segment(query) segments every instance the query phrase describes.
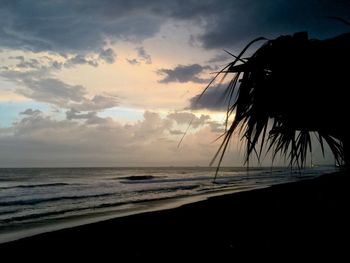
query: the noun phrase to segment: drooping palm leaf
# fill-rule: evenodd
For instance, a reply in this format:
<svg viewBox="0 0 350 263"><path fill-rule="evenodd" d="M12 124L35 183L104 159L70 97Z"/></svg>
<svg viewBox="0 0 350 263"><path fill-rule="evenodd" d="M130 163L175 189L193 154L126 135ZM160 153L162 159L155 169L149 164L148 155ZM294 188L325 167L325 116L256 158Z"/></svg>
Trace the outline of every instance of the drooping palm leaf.
<svg viewBox="0 0 350 263"><path fill-rule="evenodd" d="M304 167L308 153L312 151L311 133L315 132L324 155L324 141L328 144L335 158L340 165L344 160L344 143L348 135L347 125L341 115L345 113L347 108L347 92L344 92L344 85L350 86L342 63L350 60L350 34L345 34L329 40L309 40L306 33L298 33L292 36L282 36L274 40L266 41L251 57L242 59L243 55L253 43L267 39L257 38L249 43L238 56L229 53L234 57L234 61L230 63L220 71L206 88L203 93L207 90L219 75L223 74L222 82L230 72L234 74L225 93L227 105L225 131L221 145L214 157L212 163L218 158L218 170L234 132L238 132L245 143L246 151L245 162L248 163L251 155L255 153L259 162L265 145L268 152L272 150L272 158L275 159L278 154L286 157L292 166ZM230 127L228 127L229 118L235 114Z"/></svg>

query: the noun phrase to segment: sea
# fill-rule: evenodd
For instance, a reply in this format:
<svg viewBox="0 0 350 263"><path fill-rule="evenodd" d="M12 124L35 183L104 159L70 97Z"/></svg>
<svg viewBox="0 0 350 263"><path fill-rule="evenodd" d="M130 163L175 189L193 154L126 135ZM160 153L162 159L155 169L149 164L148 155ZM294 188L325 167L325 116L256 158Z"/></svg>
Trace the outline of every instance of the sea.
<svg viewBox="0 0 350 263"><path fill-rule="evenodd" d="M173 208L189 203L207 199L208 197L230 193L268 187L272 185L310 179L326 173L334 172L337 168L330 166L321 166L301 170L277 167L273 168L252 168L222 167L214 181L215 168L201 167L173 167L121 168L0 168L0 243L6 242L46 232L138 213Z"/></svg>

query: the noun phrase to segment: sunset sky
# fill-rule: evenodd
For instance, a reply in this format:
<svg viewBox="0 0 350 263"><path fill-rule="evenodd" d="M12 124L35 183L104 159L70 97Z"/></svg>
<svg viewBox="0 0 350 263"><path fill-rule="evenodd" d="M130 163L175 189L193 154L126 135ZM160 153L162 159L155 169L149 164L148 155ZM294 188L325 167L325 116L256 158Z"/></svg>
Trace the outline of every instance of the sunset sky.
<svg viewBox="0 0 350 263"><path fill-rule="evenodd" d="M349 1L324 0L294 1L283 0L275 1L243 0L222 1L206 0L199 1L151 0L147 1L137 0L48 0L0 1L0 167L38 166L129 166L208 165L218 147L218 143L211 143L223 132L224 110L221 98L223 87L214 86L200 102L195 105L196 99L217 70L229 62L231 58L222 49L237 53L251 39L261 36L271 38L300 31L308 31L311 37L325 38L349 31L349 26L325 17L334 16L350 19ZM242 156L239 152L239 144L233 144L224 165L242 165ZM193 123L181 146L177 145L192 118Z"/></svg>

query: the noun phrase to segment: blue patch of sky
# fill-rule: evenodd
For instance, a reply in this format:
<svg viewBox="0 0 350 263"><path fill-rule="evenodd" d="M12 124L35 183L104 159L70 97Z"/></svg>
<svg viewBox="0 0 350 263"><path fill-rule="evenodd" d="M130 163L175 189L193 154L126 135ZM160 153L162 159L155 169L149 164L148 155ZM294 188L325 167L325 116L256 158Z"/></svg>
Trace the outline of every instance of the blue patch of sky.
<svg viewBox="0 0 350 263"><path fill-rule="evenodd" d="M110 117L117 120L121 120L133 122L144 119L143 118L144 110L128 108L124 107L115 107L104 110L97 115L104 118L109 117Z"/></svg>
<svg viewBox="0 0 350 263"><path fill-rule="evenodd" d="M33 101L18 101L14 102L8 101L0 101L0 127L11 127L15 121L16 122L17 122L23 118L23 115L20 115L20 113L30 108L34 110L40 110L43 112L51 112L53 108L49 105L45 103L40 103Z"/></svg>

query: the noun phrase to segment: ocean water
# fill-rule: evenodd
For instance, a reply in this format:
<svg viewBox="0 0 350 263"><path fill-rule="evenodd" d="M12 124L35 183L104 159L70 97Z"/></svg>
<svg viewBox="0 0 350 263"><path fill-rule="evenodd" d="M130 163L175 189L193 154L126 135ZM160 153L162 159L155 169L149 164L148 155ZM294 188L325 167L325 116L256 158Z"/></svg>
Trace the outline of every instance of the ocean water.
<svg viewBox="0 0 350 263"><path fill-rule="evenodd" d="M335 171L335 167L320 167L291 172L289 168L250 168L249 172L244 168L221 168L217 180L213 182L215 169L195 167L191 168L179 168L168 167L164 168L40 168L0 169L0 243L39 233L120 216L147 211L173 207L211 196L231 192L243 191L270 186L276 184L308 179L326 173Z"/></svg>

